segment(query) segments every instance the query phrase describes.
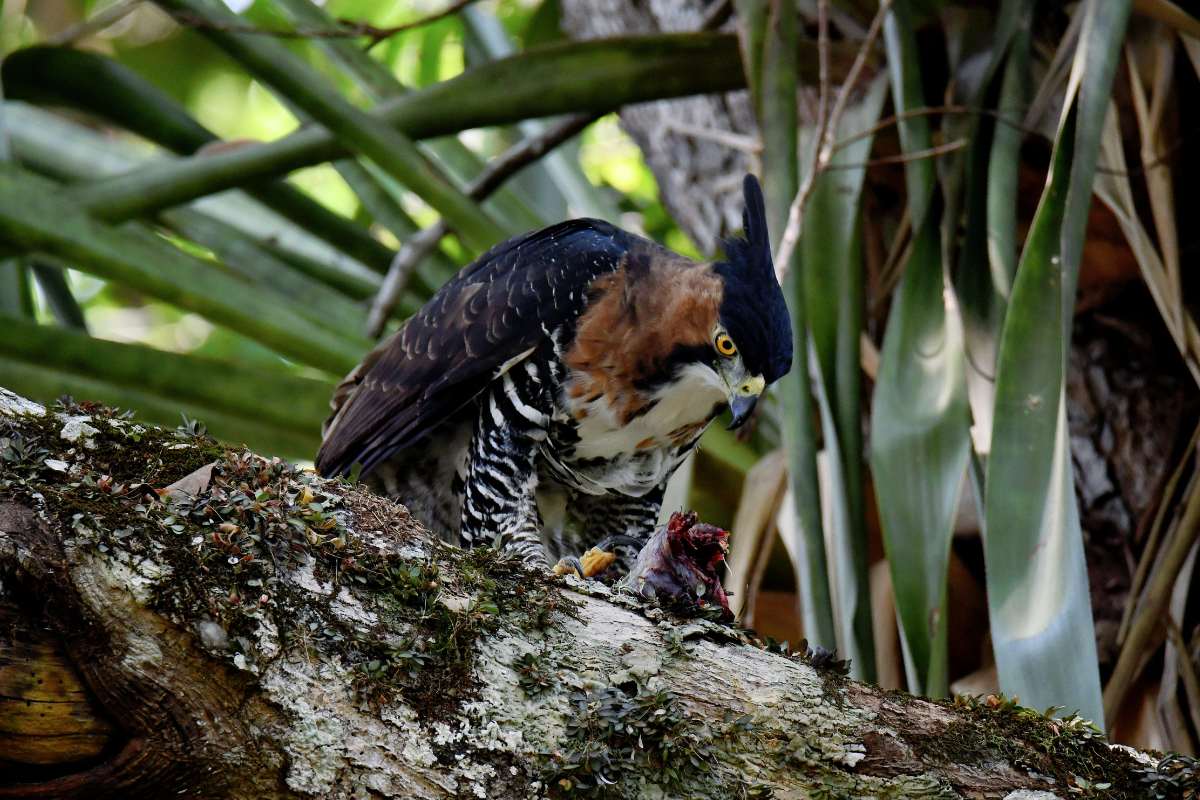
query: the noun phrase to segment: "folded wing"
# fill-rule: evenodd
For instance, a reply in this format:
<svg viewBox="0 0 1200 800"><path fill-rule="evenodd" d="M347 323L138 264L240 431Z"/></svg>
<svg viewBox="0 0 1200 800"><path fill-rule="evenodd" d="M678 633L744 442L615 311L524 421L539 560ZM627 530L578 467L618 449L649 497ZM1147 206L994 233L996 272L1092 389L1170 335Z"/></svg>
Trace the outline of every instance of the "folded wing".
<svg viewBox="0 0 1200 800"><path fill-rule="evenodd" d="M579 218L511 239L491 249L448 282L398 332L374 349L339 386L332 403L334 411L325 428L325 436L315 463L323 475L344 475L358 462L366 470L431 433L439 424L471 402L497 376L527 356L560 325L578 316L585 306L588 287L597 276L615 270L632 247L651 244L602 221Z"/></svg>

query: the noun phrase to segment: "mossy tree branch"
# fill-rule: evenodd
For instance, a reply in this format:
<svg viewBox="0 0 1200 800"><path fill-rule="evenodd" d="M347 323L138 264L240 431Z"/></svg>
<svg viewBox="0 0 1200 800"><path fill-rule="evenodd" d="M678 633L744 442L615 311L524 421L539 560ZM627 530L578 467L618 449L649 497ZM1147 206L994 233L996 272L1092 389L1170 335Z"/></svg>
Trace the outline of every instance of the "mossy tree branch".
<svg viewBox="0 0 1200 800"><path fill-rule="evenodd" d="M726 797L1144 797L1167 780L1139 753L1111 747L1080 720L1052 720L1009 703L934 703L848 681L834 669L764 647L745 631L698 619L684 619L601 587L534 574L485 550L466 552L431 541L401 507L344 483L324 480L279 461L222 449L192 431L147 428L95 406L45 409L0 390L0 756L0 797L448 797L611 796ZM59 701L73 703L68 714L36 716Z"/></svg>

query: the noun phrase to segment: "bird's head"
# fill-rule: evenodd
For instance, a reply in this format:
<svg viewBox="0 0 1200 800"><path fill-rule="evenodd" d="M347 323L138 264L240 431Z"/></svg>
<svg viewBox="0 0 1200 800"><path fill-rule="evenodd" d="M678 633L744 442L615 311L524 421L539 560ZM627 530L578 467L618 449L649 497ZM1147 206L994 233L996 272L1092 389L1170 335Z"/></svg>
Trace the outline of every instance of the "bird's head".
<svg viewBox="0 0 1200 800"><path fill-rule="evenodd" d="M792 368L793 338L789 313L774 270L762 192L757 180L750 174L744 179L744 236L729 239L724 242L725 258L713 266L724 282L717 323L712 332L712 347L715 354L714 367L727 390L732 414L731 428L735 428L747 421L765 388L786 374Z"/></svg>

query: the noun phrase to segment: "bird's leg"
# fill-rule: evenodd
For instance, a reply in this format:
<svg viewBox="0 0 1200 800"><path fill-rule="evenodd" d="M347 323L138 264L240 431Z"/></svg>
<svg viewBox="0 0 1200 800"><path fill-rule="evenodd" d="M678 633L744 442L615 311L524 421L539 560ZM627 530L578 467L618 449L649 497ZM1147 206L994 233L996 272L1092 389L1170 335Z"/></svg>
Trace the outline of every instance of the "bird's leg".
<svg viewBox="0 0 1200 800"><path fill-rule="evenodd" d="M548 562L541 536L542 525L535 497L537 478L535 459L537 445L544 437L544 416L519 400L510 380L506 380L492 392L480 409L471 443L462 508L461 534L466 546L476 546L490 542L494 547L520 559L530 566L545 568Z"/></svg>
<svg viewBox="0 0 1200 800"><path fill-rule="evenodd" d="M592 578L606 571L618 559L617 546L629 547L636 554L646 541L623 535L613 535L605 538L589 549L581 557L567 556L560 559L553 569L555 574L569 574L573 573L582 578ZM622 568L627 571L629 562L623 562Z"/></svg>
<svg viewBox="0 0 1200 800"><path fill-rule="evenodd" d="M590 578L602 573L615 563L621 573L627 572L655 528L666 486L660 486L639 497L615 493L598 496L577 495L574 513L582 522L587 540L596 543L578 558L563 558L555 568L556 572L577 572L581 577Z"/></svg>

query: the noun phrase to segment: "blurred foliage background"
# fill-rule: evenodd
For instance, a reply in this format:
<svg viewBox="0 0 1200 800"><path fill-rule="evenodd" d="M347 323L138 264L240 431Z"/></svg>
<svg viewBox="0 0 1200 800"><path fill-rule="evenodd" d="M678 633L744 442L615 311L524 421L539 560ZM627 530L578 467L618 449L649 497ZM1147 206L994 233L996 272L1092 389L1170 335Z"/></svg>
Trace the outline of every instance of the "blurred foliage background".
<svg viewBox="0 0 1200 800"><path fill-rule="evenodd" d="M457 269L500 238L571 216L601 216L696 258L712 257L740 221L740 176L760 173L797 333L797 363L745 438L714 429L672 488L669 505L687 505L734 531L728 582L744 622L775 638L837 646L861 678L934 696L1006 692L1033 706L1079 711L1121 741L1194 755L1200 746L1200 612L1192 578L1200 529L1200 472L1196 471L1200 337L1193 318L1198 231L1186 221L1200 85L1200 21L1167 0L973 3L932 0L687 0L650 6L621 0L405 0L5 0L0 15L0 162L0 384L46 402L64 394L120 406L161 425L199 418L216 437L300 460L311 459L334 382Z"/></svg>

